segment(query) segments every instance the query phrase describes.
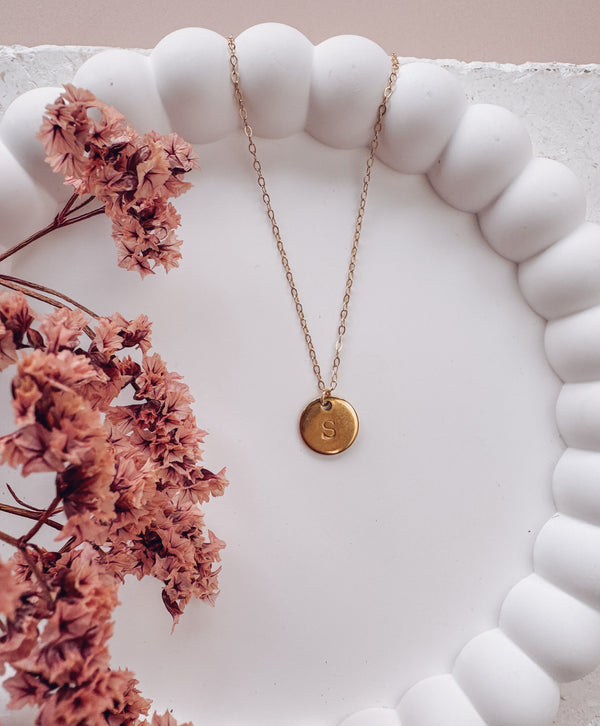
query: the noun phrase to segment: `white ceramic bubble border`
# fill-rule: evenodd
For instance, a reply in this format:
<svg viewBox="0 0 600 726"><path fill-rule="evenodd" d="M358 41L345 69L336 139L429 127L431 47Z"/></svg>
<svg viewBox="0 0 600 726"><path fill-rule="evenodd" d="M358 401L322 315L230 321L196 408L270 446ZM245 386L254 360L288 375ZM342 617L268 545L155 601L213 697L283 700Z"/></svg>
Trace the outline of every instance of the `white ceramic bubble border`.
<svg viewBox="0 0 600 726"><path fill-rule="evenodd" d="M547 321L545 341L548 360L564 384L557 403L557 425L567 447L555 470L552 485L558 512L542 528L533 546L534 573L514 585L501 606L498 626L471 639L457 656L452 672L421 681L404 694L396 708L373 708L353 714L340 726L548 726L559 708L559 683L580 678L600 663L600 227L586 222L583 187L568 168L555 161L532 157L531 143L523 122L505 108L487 104L469 105L455 77L434 63L415 62L402 65L386 118L378 157L398 172L426 175L440 198L457 209L477 215L484 238L499 255L518 264L519 287L530 307ZM389 57L377 44L358 36L336 36L314 47L301 33L285 25L267 24L250 28L237 38L238 57L244 72L244 89L256 135L280 139L305 130L323 143L340 149L367 146L372 129L372 112L390 69ZM77 71L74 81L120 109L139 130L176 131L195 144L219 141L240 126L229 82L229 58L225 38L209 30L188 27L164 38L148 56L125 50L109 50L91 58ZM63 188L44 163L40 144L33 142L45 105L55 99L61 89L40 87L19 97L8 109L0 125L0 213L5 231L14 232L25 219L30 230L38 228L55 212Z"/></svg>

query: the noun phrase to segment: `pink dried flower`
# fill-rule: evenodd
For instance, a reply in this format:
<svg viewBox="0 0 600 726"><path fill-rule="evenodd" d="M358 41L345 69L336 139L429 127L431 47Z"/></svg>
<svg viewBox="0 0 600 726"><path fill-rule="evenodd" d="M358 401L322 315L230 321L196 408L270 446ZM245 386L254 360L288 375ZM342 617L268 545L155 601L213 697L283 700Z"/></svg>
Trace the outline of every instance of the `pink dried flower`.
<svg viewBox="0 0 600 726"><path fill-rule="evenodd" d="M8 617L0 643L0 661L8 662L16 672L3 683L11 696L9 708L20 708L26 704L40 708L35 723L39 726L72 726L74 714L78 722L91 726L97 724L136 724L148 712L149 702L140 695L135 678L129 671L111 669L107 643L113 631L112 614L117 603L118 581L102 562L102 554L86 544L59 557L47 552L37 556L37 566L42 570L52 605L50 609L24 603ZM30 603L35 603L40 585L30 581L20 586L30 588ZM30 634L24 642L22 632Z"/></svg>
<svg viewBox="0 0 600 726"><path fill-rule="evenodd" d="M100 726L178 726L168 712L143 721L151 703L141 696L131 672L111 669L108 642L113 632L112 613L117 603L116 590L126 574L151 575L163 582L162 599L175 624L192 596L213 604L218 591L219 559L224 543L205 527L200 504L223 493L227 483L223 471L215 474L202 466L200 445L205 435L196 425L189 388L150 349L151 324L143 314L130 322L117 313L90 326L84 313L62 307L39 319L21 293L0 296L0 370L16 364L12 387L16 430L0 438L0 461L29 474L54 471L54 498L46 511L33 509L11 491L23 510L2 505L5 510L37 521L20 540L2 532L2 540L18 548L10 562L0 562L0 676L10 664L13 674L3 682L10 695L9 708L38 707L37 726ZM54 104L49 105L39 134L50 165L75 191L52 224L10 249L6 257L52 230L104 212L111 218L120 266L147 275L160 265L168 271L179 264L181 242L174 233L181 219L170 201L192 186L182 178L199 164L193 148L175 134L138 134L119 112L85 90L68 85ZM44 524L60 530L59 540L67 540L59 552L50 552L32 542ZM29 295L48 301L36 290L69 301L59 292L11 277ZM131 405L121 403L118 396L129 387ZM94 198L103 206L80 212ZM60 514L66 523L53 519Z"/></svg>
<svg viewBox="0 0 600 726"><path fill-rule="evenodd" d="M154 713L151 722L146 721L140 726L193 726L191 722L179 723L172 715L172 714L167 711L161 715Z"/></svg>
<svg viewBox="0 0 600 726"><path fill-rule="evenodd" d="M34 318L24 295L20 293L9 295L0 296L0 371L17 361L17 350L26 344L26 338L31 328Z"/></svg>
<svg viewBox="0 0 600 726"><path fill-rule="evenodd" d="M26 584L17 580L11 560L7 563L0 561L0 612L9 618L13 618L17 608L21 603L21 598L27 588Z"/></svg>
<svg viewBox="0 0 600 726"><path fill-rule="evenodd" d="M42 334L45 341L45 349L51 353L58 353L64 349L73 350L77 345L82 332L88 321L87 317L79 310L72 310L65 307L61 307L51 312L43 318L39 326L39 332Z"/></svg>
<svg viewBox="0 0 600 726"><path fill-rule="evenodd" d="M0 461L29 474L40 471L55 471L56 491L67 519L60 536L73 538L76 543L87 541L103 547L107 565L117 577L154 575L164 583L163 601L176 622L191 596L213 603L218 591L218 564L224 543L206 529L200 504L222 494L226 485L224 471L214 474L200 464L205 433L197 427L191 406L193 398L179 375L169 370L158 354L149 351L151 324L143 315L130 322L118 314L97 321L86 349L81 340L86 318L72 311L56 311L40 321L38 334L42 346L20 355L13 383L13 403L18 429L0 438ZM119 404L114 401L127 386L132 388L134 404ZM141 362L119 354L128 349L137 350ZM11 306L0 297L0 309Z"/></svg>
<svg viewBox="0 0 600 726"><path fill-rule="evenodd" d="M180 218L167 200L187 190L190 185L182 180L182 176L198 166L198 158L191 146L174 134L162 136L154 132L141 136L127 125L123 115L87 91L67 85L56 102L48 106L39 135L46 151L48 162L55 171L65 176L65 183L72 185L79 195L89 194L98 199L113 222L113 237L117 246L119 265L130 270L136 270L143 276L152 273L158 264L168 271L179 264L181 241L174 235Z"/></svg>

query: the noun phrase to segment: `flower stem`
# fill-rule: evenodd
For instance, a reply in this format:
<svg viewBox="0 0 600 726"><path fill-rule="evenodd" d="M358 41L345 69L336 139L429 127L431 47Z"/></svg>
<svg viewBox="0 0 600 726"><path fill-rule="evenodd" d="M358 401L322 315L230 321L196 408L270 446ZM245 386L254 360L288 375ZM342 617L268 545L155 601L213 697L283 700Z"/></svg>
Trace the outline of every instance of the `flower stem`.
<svg viewBox="0 0 600 726"><path fill-rule="evenodd" d="M54 223L59 224L70 212L74 204L78 197L77 193L73 193L67 201L64 206L59 212L54 219Z"/></svg>
<svg viewBox="0 0 600 726"><path fill-rule="evenodd" d="M24 501L20 499L12 487L7 482L6 486L9 492L12 497L18 504L27 509L34 512L41 514L44 510L32 506L28 504Z"/></svg>
<svg viewBox="0 0 600 726"><path fill-rule="evenodd" d="M73 194L69 199L61 210L50 224L26 238L0 255L0 263L6 259L35 241L55 230L82 220L104 213L104 206L87 213L75 217L69 218L69 214L79 210L95 198L91 196L79 205L73 206L78 198L78 194Z"/></svg>
<svg viewBox="0 0 600 726"><path fill-rule="evenodd" d="M77 537L73 536L59 549L59 554L62 554L70 550L71 546L76 543L77 539Z"/></svg>
<svg viewBox="0 0 600 726"><path fill-rule="evenodd" d="M38 239L58 228L55 220L45 227L19 243L15 245L0 255L0 262L1 262L27 246Z"/></svg>
<svg viewBox="0 0 600 726"><path fill-rule="evenodd" d="M54 610L55 604L49 589L37 565L28 551L26 543L20 543L19 548L29 567L33 575L38 582L42 590L45 599L51 611Z"/></svg>
<svg viewBox="0 0 600 726"><path fill-rule="evenodd" d="M39 521L46 513L45 511L40 512L39 514L31 510L16 507L0 503L0 511ZM62 531L63 525L50 519L46 519L45 524L59 531Z"/></svg>
<svg viewBox="0 0 600 726"><path fill-rule="evenodd" d="M16 284L3 279L0 275L0 285L1 285L10 289L18 291L28 296L46 303L56 308L65 307L64 305L44 295L34 292Z"/></svg>
<svg viewBox="0 0 600 726"><path fill-rule="evenodd" d="M30 288L56 297L78 308L88 315L98 320L99 316L88 308L79 303L72 298L58 291L43 285L18 278L10 275L0 274L0 280L15 283L21 286ZM54 303L55 306L62 307L62 305Z"/></svg>
<svg viewBox="0 0 600 726"><path fill-rule="evenodd" d="M50 518L57 508L61 500L61 496L57 494L48 507L37 520L36 524L31 529L28 533L19 539L20 546L25 546L29 541L41 528Z"/></svg>
<svg viewBox="0 0 600 726"><path fill-rule="evenodd" d="M101 207L90 211L84 214L80 215L76 217L66 219L59 227L64 227L105 213L105 208Z"/></svg>
<svg viewBox="0 0 600 726"><path fill-rule="evenodd" d="M74 204L80 196L75 192L69 199L61 211L55 216L54 223L58 229L71 221L68 220L69 215L73 215L75 212L80 210L92 202L97 198L92 195L90 195L77 205ZM94 215L105 211L105 207L103 206L94 211Z"/></svg>
<svg viewBox="0 0 600 726"><path fill-rule="evenodd" d="M70 209L69 213L71 214L81 209L91 203L95 198L94 196L90 195L89 197L82 202L76 206L74 206Z"/></svg>
<svg viewBox="0 0 600 726"><path fill-rule="evenodd" d="M0 541L4 542L16 548L20 548L20 543L18 539L4 532L0 531Z"/></svg>

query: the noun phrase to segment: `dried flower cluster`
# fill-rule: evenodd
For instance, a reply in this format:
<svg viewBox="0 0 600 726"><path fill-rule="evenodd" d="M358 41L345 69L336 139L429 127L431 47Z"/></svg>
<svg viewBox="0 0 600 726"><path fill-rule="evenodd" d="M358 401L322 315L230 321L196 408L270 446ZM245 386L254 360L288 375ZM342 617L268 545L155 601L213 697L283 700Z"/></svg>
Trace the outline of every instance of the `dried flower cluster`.
<svg viewBox="0 0 600 726"><path fill-rule="evenodd" d="M168 199L178 196L192 186L181 177L197 165L197 156L190 145L175 134L163 136L153 132L141 136L127 124L123 115L97 98L88 91L66 84L64 93L47 110L39 136L45 148L48 162L53 170L64 175L66 183L72 185L79 196L89 194L103 204L105 212L113 221L113 237L117 246L120 266L130 270L136 270L143 276L152 272L157 265L162 265L167 271L179 264L181 240L174 235L181 218Z"/></svg>
<svg viewBox="0 0 600 726"><path fill-rule="evenodd" d="M20 549L0 570L2 584L0 662L11 664L17 674L6 681L15 708L29 702L40 705L39 724L70 724L70 713L87 714L82 723L96 723L85 709L116 717L107 723L134 723L146 707L129 672L111 671L106 643L112 632L111 613L117 602L116 591L125 574L151 575L163 582L163 601L176 622L191 596L213 602L218 590L215 565L224 544L209 531L205 534L204 518L198 504L223 493L226 482L222 472L214 475L199 464L203 434L195 425L189 391L178 375L169 371L158 354L150 354L150 325L145 315L128 322L118 315L96 321L87 346L83 345L88 319L79 311L60 308L38 321L21 292L0 296L0 347L3 367L16 365L12 386L16 430L0 438L0 461L24 473L55 472L54 504L43 514L48 520L61 508L66 520L63 525L51 520L68 546L62 554L35 547L26 554L35 560L29 565ZM131 389L134 403L120 405L116 400L124 389Z"/></svg>
<svg viewBox="0 0 600 726"><path fill-rule="evenodd" d="M108 643L113 631L112 613L117 603L118 588L127 573L140 578L151 575L163 583L162 600L176 624L191 597L214 603L222 542L206 527L200 505L223 493L227 483L223 471L215 474L202 466L200 446L205 434L196 426L189 387L151 349L151 324L145 315L127 321L119 313L100 318L62 294L41 285L0 274L0 283L14 291L0 295L0 370L14 367L11 398L16 429L0 438L0 460L24 474L52 473L51 504L44 510L29 505L10 488L18 506L0 504L0 510L35 522L20 539L0 531L0 540L16 547L15 555L0 564L0 675L13 671L3 683L10 694L9 707L36 706L38 726L178 726L169 712L146 720L151 702L141 696L133 673L111 668ZM121 266L146 274L161 264L167 271L178 263L180 242L173 233L180 220L168 200L190 187L181 177L198 163L190 146L173 134L165 138L153 133L139 136L117 111L87 92L70 86L49 108L40 133L52 169L64 174L76 192L50 225L4 253L3 260L50 231L105 211L112 220ZM57 530L60 550L51 551L33 541L43 526ZM35 313L24 294L53 304L57 308L45 316ZM95 199L102 208L77 216L73 214ZM72 309L53 298L75 304Z"/></svg>
<svg viewBox="0 0 600 726"><path fill-rule="evenodd" d="M100 563L98 555L88 544L63 554L44 552L35 552L35 564L46 585L43 592L39 580L32 579L30 566L19 552L3 569L11 575L5 581L14 597L18 593L12 610L6 614L5 627L6 632L0 644L0 659L14 668L15 674L4 681L11 698L8 707L17 708L30 705L39 707L36 723L42 726L70 726L75 723L90 724L136 724L149 707L150 703L139 694L132 672L111 669L107 642L112 634L111 613L117 603L117 581Z"/></svg>

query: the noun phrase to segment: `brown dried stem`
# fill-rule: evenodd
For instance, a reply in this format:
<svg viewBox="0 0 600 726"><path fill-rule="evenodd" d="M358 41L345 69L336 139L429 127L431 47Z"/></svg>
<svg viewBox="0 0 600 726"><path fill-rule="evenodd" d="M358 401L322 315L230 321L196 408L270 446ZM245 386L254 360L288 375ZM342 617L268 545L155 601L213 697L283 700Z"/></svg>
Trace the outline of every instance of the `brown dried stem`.
<svg viewBox="0 0 600 726"><path fill-rule="evenodd" d="M47 523L50 518L56 511L61 500L60 495L56 495L47 509L43 511L40 517L38 518L36 523L27 534L21 537L19 541L23 546L27 544L32 537L40 530L43 525Z"/></svg>
<svg viewBox="0 0 600 726"><path fill-rule="evenodd" d="M81 215L65 220L59 227L64 227L105 213L105 208L101 207Z"/></svg>
<svg viewBox="0 0 600 726"><path fill-rule="evenodd" d="M28 551L27 543L21 543L19 547L33 575L38 582L42 590L42 592L50 610L54 610L54 601L48 587L40 570Z"/></svg>
<svg viewBox="0 0 600 726"><path fill-rule="evenodd" d="M47 514L46 510L42 510L38 513L29 509L25 509L6 504L0 503L0 511L30 519L39 521L41 519ZM51 519L46 519L43 523L59 531L62 531L63 525Z"/></svg>
<svg viewBox="0 0 600 726"><path fill-rule="evenodd" d="M12 497L18 504L27 509L34 512L41 514L44 510L39 508L34 507L34 506L27 503L23 500L19 498L19 497L11 486L7 482L6 486L9 492Z"/></svg>
<svg viewBox="0 0 600 726"><path fill-rule="evenodd" d="M4 542L16 548L20 548L20 543L18 539L4 532L0 531L0 541Z"/></svg>
<svg viewBox="0 0 600 726"><path fill-rule="evenodd" d="M77 537L73 536L60 548L59 552L57 553L62 554L70 550L71 546L77 542Z"/></svg>
<svg viewBox="0 0 600 726"><path fill-rule="evenodd" d="M26 238L0 255L0 263L37 240L55 230L82 220L104 213L104 207L99 208L79 216L69 218L69 214L79 210L88 204L95 197L90 197L77 206L73 206L79 197L77 194L73 194L69 199L61 210L50 224Z"/></svg>
<svg viewBox="0 0 600 726"><path fill-rule="evenodd" d="M10 275L0 274L0 280L17 284L21 286L21 289L27 287L58 298L81 310L88 315L96 319L101 317L88 308L67 295L44 285L21 279ZM64 307L63 305L53 302L54 306L60 307Z"/></svg>
<svg viewBox="0 0 600 726"><path fill-rule="evenodd" d="M28 296L46 303L57 308L64 307L66 306L49 297L33 291L17 284L9 281L0 276L0 285L7 288L18 291Z"/></svg>

